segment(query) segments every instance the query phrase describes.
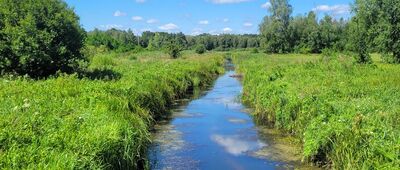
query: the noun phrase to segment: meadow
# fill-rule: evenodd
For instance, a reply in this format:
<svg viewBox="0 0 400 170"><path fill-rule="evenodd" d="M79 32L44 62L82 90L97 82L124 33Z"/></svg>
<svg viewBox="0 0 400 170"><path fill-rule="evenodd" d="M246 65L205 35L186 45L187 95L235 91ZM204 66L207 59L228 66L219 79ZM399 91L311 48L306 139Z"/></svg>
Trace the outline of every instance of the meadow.
<svg viewBox="0 0 400 170"><path fill-rule="evenodd" d="M375 64L360 65L356 64L353 58L343 54L333 53L318 55L286 54L256 54L248 52L235 52L233 56L239 72L244 74L243 84L244 88L242 98L245 103L255 109L254 118L258 124L272 126L295 137L302 146L303 150L303 159L328 168L341 169L398 169L400 165L400 117L400 73L400 65L386 64L379 60L377 55L373 55Z"/></svg>
<svg viewBox="0 0 400 170"><path fill-rule="evenodd" d="M184 52L181 58L173 60L161 52L115 53L111 52L95 54L90 60L90 65L85 72L71 75L60 74L47 79L35 80L25 77L5 76L0 79L0 129L0 169L141 169L146 168L146 148L150 141L150 135L149 130L157 119L167 113L170 105L176 100L184 96L186 92L195 87L205 86L212 82L217 75L223 72L222 64L224 60L222 54L206 54L201 56L190 52Z"/></svg>

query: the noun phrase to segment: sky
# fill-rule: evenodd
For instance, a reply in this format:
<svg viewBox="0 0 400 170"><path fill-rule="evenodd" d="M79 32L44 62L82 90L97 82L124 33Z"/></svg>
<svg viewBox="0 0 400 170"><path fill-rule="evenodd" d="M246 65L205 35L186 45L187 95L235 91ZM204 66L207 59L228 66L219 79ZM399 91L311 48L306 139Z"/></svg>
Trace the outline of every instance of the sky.
<svg viewBox="0 0 400 170"><path fill-rule="evenodd" d="M261 22L264 16L269 15L269 0L65 0L68 5L73 8L80 17L80 21L85 30L90 31L96 28L103 30L112 28L116 28L125 30L130 29L139 35L144 31L182 32L188 35L196 35L204 33L217 34L227 33L232 34L254 34L258 33L258 26ZM289 1L293 8L293 16L306 14L310 11L315 11L320 17L326 14L330 15L336 18L342 17L346 18L350 16L350 5L354 0L291 0Z"/></svg>

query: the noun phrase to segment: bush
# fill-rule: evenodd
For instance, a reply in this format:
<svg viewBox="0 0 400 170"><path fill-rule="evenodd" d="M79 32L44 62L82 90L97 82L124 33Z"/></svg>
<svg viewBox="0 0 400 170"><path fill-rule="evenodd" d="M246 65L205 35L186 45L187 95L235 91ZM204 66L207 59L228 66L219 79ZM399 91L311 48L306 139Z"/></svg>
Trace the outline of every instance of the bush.
<svg viewBox="0 0 400 170"><path fill-rule="evenodd" d="M205 45L201 44L197 46L195 50L196 53L198 54L202 54L206 52L206 50Z"/></svg>
<svg viewBox="0 0 400 170"><path fill-rule="evenodd" d="M0 14L1 18L0 25L0 59L0 71L4 73L15 73L21 75L28 75L35 78L44 77L54 74L58 71L69 73L75 72L79 65L80 61L84 60L81 50L84 44L85 31L80 27L79 18L67 4L60 0L38 0L34 1L28 0L21 0L17 1L11 0L2 0L0 3Z"/></svg>
<svg viewBox="0 0 400 170"><path fill-rule="evenodd" d="M166 51L171 58L175 59L179 57L180 55L180 51L181 53L182 49L177 43L173 41L173 42L168 43L165 48Z"/></svg>
<svg viewBox="0 0 400 170"><path fill-rule="evenodd" d="M251 53L255 53L253 54L259 53L258 49L257 48L253 48L251 51Z"/></svg>

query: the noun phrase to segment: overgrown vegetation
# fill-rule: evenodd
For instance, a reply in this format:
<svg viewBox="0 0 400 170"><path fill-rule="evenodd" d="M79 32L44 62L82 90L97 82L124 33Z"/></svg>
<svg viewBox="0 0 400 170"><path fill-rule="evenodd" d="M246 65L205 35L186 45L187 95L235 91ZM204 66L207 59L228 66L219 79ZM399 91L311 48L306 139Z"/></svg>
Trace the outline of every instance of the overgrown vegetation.
<svg viewBox="0 0 400 170"><path fill-rule="evenodd" d="M104 31L96 29L87 33L81 28L78 15L61 0L0 0L0 121L0 169L123 169L127 168L142 169L146 166L144 153L150 140L148 130L154 120L165 114L172 101L181 97L191 88L208 84L215 75L222 72L223 55L216 53L205 53L212 50L219 51L234 50L235 60L245 77L243 100L256 109L255 118L259 124L271 124L297 137L303 145L305 159L336 169L398 169L400 165L400 129L399 125L400 99L400 66L385 63L400 63L400 3L395 0L355 0L353 7L353 17L347 20L334 18L327 15L320 20L313 11L304 16L292 16L292 7L287 0L271 0L269 12L260 25L260 35L202 34L195 36L187 36L182 33L144 32L138 37L130 30L125 31L114 29ZM381 61L373 63L371 52L379 52L385 64ZM302 54L272 55L260 54L259 51L269 53L298 53ZM309 53L323 53L321 60ZM340 54L336 51L345 52L352 56ZM246 53L235 49L249 49Z"/></svg>
<svg viewBox="0 0 400 170"><path fill-rule="evenodd" d="M37 78L46 77L60 71L67 73L72 73L78 70L80 66L85 59L80 50L81 50L84 44L85 31L81 28L78 17L62 0L36 0L38 1L24 0L17 1L9 0L0 0L0 73L11 73L21 75L28 75Z"/></svg>
<svg viewBox="0 0 400 170"><path fill-rule="evenodd" d="M256 109L254 115L257 123L271 125L297 137L303 145L304 158L328 167L338 169L397 169L400 165L400 127L398 123L400 119L399 115L400 107L400 77L392 73L400 71L400 66L380 63L373 65L358 65L351 57L334 53L317 60L315 56L303 55L273 55L242 53L237 53L235 59L241 73L245 75L243 80L244 88L243 101Z"/></svg>
<svg viewBox="0 0 400 170"><path fill-rule="evenodd" d="M129 53L120 54L116 53L96 55L92 60L89 69L95 76L87 78L76 75L61 75L56 78L36 81L28 78L16 77L11 77L0 79L0 137L0 169L123 169L127 168L140 169L144 168L146 155L145 151L147 145L150 141L148 129L155 119L165 114L172 101L181 97L190 89L196 86L203 86L210 83L218 73L222 72L223 57L215 54L198 57L185 56L186 59L169 60L168 57L157 58L157 53L141 55L136 53L136 58L132 60ZM120 74L117 79L111 75Z"/></svg>

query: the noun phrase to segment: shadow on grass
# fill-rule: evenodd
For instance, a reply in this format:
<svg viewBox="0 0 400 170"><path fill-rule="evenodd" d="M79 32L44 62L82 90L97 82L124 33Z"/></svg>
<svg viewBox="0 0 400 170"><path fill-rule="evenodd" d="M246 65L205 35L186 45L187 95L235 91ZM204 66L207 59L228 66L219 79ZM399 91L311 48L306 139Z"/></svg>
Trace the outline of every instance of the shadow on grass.
<svg viewBox="0 0 400 170"><path fill-rule="evenodd" d="M84 71L86 72L81 73L80 78L87 78L93 80L99 80L108 81L119 80L122 76L122 74L115 71L111 69L103 68L105 69L97 69L97 68L93 70Z"/></svg>

